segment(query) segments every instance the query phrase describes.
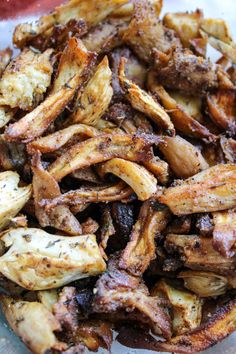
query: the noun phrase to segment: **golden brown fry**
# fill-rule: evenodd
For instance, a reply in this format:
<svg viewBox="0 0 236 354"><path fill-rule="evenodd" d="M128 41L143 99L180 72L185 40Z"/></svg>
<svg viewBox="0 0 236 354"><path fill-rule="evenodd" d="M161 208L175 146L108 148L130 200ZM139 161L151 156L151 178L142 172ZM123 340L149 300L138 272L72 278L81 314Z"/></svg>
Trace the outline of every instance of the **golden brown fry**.
<svg viewBox="0 0 236 354"><path fill-rule="evenodd" d="M144 201L150 198L156 192L157 188L157 181L155 177L144 167L134 162L129 161L119 158L115 158L106 162L99 167L99 172L103 177L107 173L111 173L115 175L126 182L134 191L138 197L139 200Z"/></svg>
<svg viewBox="0 0 236 354"><path fill-rule="evenodd" d="M152 53L154 48L155 48L165 53L172 48L181 46L179 38L175 35L174 31L165 27L158 18L159 10L154 7L150 2L146 1L136 1L135 4L134 14L132 19L129 24L128 29L124 31L123 37L123 41L129 45L140 58L148 63L152 60Z"/></svg>
<svg viewBox="0 0 236 354"><path fill-rule="evenodd" d="M231 44L233 39L232 38L227 22L221 19L211 18L205 18L207 19L202 19L200 24L200 28L210 36L212 36L228 44Z"/></svg>
<svg viewBox="0 0 236 354"><path fill-rule="evenodd" d="M62 205L64 204L70 206L77 206L78 204L82 204L92 202L98 203L101 202L109 202L121 200L126 199L133 194L133 190L123 182L118 182L117 184L110 186L103 186L91 188L82 188L62 194L60 197L50 200L46 200L40 205L46 205L48 211L58 205Z"/></svg>
<svg viewBox="0 0 236 354"><path fill-rule="evenodd" d="M120 63L119 72L119 78L121 86L125 92L126 97L131 104L133 108L145 114L149 117L161 128L169 131L169 135L170 134L174 135L175 132L173 123L171 121L169 116L157 101L154 100L150 95L133 83L126 77L125 72L125 67L126 59L122 58Z"/></svg>
<svg viewBox="0 0 236 354"><path fill-rule="evenodd" d="M36 106L42 101L44 93L45 93L51 82L51 78L53 71L53 67L51 58L53 53L53 49L47 49L44 53L40 54L34 52L30 49L26 48L15 58L10 63L5 70L0 81L0 105L10 106L12 108L18 107L24 110L30 110Z"/></svg>
<svg viewBox="0 0 236 354"><path fill-rule="evenodd" d="M59 65L57 78L54 82L53 89L50 95L37 107L17 122L11 125L6 129L5 136L8 141L21 141L28 142L33 140L41 135L57 117L70 101L73 97L76 89L83 81L93 60L93 55L86 50L81 41L80 41L75 38L71 38L62 55Z"/></svg>
<svg viewBox="0 0 236 354"><path fill-rule="evenodd" d="M169 167L167 163L163 160L156 156L153 157L153 158L148 161L144 162L143 163L143 164L150 172L154 174L155 177L157 177L158 181L162 184L164 185L168 183L169 179Z"/></svg>
<svg viewBox="0 0 236 354"><path fill-rule="evenodd" d="M212 239L208 238L200 237L196 235L186 235L168 234L166 237L165 246L168 251L172 253L177 251L181 254L184 261L184 265L189 268L194 270L198 270L214 272L218 274L227 276L235 274L236 264L236 257L226 258L222 256L213 248Z"/></svg>
<svg viewBox="0 0 236 354"><path fill-rule="evenodd" d="M103 115L107 109L110 103L113 94L113 90L111 85L112 73L109 67L109 64L107 56L105 56L98 66L96 71L84 89L82 94L79 93L77 100L75 104L75 111L70 118L70 123L82 123L94 126L96 126L99 120Z"/></svg>
<svg viewBox="0 0 236 354"><path fill-rule="evenodd" d="M228 287L228 282L227 277L222 276L212 272L196 271L189 270L183 271L177 277L184 279L184 286L201 297L213 297L218 296L223 294L227 291Z"/></svg>
<svg viewBox="0 0 236 354"><path fill-rule="evenodd" d="M179 97L172 96L165 90L163 86L159 85L155 77L153 72L150 72L148 79L148 87L152 94L161 100L161 102L164 107L168 111L174 125L177 130L187 136L199 138L205 138L209 140L214 140L215 138L213 134L204 126L196 120L196 114L198 114L198 109L194 107L196 101L190 104L190 107L182 102L183 100L180 101ZM192 98L189 98L189 101L192 102Z"/></svg>
<svg viewBox="0 0 236 354"><path fill-rule="evenodd" d="M213 246L222 256L227 257L233 257L236 253L236 210L227 210L229 211L213 212L213 221L214 225L213 234Z"/></svg>
<svg viewBox="0 0 236 354"><path fill-rule="evenodd" d="M61 56L57 72L57 75L52 88L51 94L58 92L62 88L67 84L72 88L76 88L76 87L81 85L81 83L85 80L91 65L95 58L95 54L88 51L83 44L81 40L77 39L76 37L72 37L69 41ZM74 78L74 81L68 82Z"/></svg>
<svg viewBox="0 0 236 354"><path fill-rule="evenodd" d="M73 97L75 90L68 86L62 88L54 94L49 96L38 106L32 111L15 123L8 126L5 131L5 139L9 141L20 142L29 142L42 135L43 133L49 126L57 117L66 106Z"/></svg>
<svg viewBox="0 0 236 354"><path fill-rule="evenodd" d="M198 148L188 142L188 141L177 135L178 136L172 137L165 137L164 141L159 147L170 167L173 171L176 176L180 178L186 178L190 177L203 170L209 168L209 166Z"/></svg>
<svg viewBox="0 0 236 354"><path fill-rule="evenodd" d="M46 213L45 208L41 207L40 202L44 199L52 199L60 196L61 194L60 189L58 184L55 180L48 172L43 169L39 153L32 158L33 183L34 202L35 210L35 215L37 218L41 227L51 226L66 233L70 235L77 235L82 234L82 230L81 226L79 222L67 206L58 206L50 210L48 214Z"/></svg>
<svg viewBox="0 0 236 354"><path fill-rule="evenodd" d="M219 164L199 173L176 186L166 189L162 195L158 197L159 201L167 205L175 215L183 215L201 212L205 212L218 211L233 208L236 206L236 165L232 164Z"/></svg>
<svg viewBox="0 0 236 354"><path fill-rule="evenodd" d="M229 43L231 44L226 43L221 40L214 37L210 35L207 35L206 32L205 32L201 30L201 33L204 38L204 34L205 35L210 45L221 53L235 64L236 62L236 44L233 42Z"/></svg>
<svg viewBox="0 0 236 354"><path fill-rule="evenodd" d="M203 12L198 9L193 12L187 13L189 12L181 13L182 12L174 13L166 13L163 19L164 25L169 28L173 29L179 36L184 47L189 48L191 40L200 37L199 29L203 19Z"/></svg>
<svg viewBox="0 0 236 354"><path fill-rule="evenodd" d="M119 261L119 267L126 270L132 274L137 276L142 275L149 265L151 261L156 258L155 251L155 239L165 228L169 220L169 212L167 208L165 208L162 210L156 210L155 202L149 200L142 205L138 219L133 228L132 232L130 236L130 240L127 245L125 249L122 253L121 257Z"/></svg>
<svg viewBox="0 0 236 354"><path fill-rule="evenodd" d="M8 48L5 49L0 51L0 76L1 78L2 74L4 71L6 67L9 63L11 59L12 55L12 49L8 47Z"/></svg>
<svg viewBox="0 0 236 354"><path fill-rule="evenodd" d="M75 124L51 134L33 141L27 145L27 150L29 154L34 154L37 150L43 153L53 152L59 149L65 145L72 138L77 135L81 135L87 137L94 137L102 134L102 132L93 127L89 126L85 124Z"/></svg>
<svg viewBox="0 0 236 354"><path fill-rule="evenodd" d="M63 177L77 169L90 166L93 164L106 161L113 158L118 157L133 161L139 161L148 160L150 153L150 145L159 142L160 138L156 137L151 137L148 135L133 136L126 134L120 134L110 135L109 134L89 139L81 143L79 143L73 146L68 150L53 163L50 165L49 170L50 174L58 181L62 179Z"/></svg>
<svg viewBox="0 0 236 354"><path fill-rule="evenodd" d="M151 291L151 295L154 296L164 297L166 299L170 302L173 313L173 320L172 324L173 328L173 335L179 335L185 333L194 329L199 326L201 322L202 312L202 301L195 295L188 291L174 287L171 283L164 279L160 279L154 286Z"/></svg>
<svg viewBox="0 0 236 354"><path fill-rule="evenodd" d="M29 290L43 290L53 288L57 288L75 280L102 273L106 267L104 260L102 259L95 235L83 235L71 237L54 235L47 233L41 229L29 228L17 228L5 232L1 235L1 239L9 250L0 257L0 269L1 273L11 280L23 287Z"/></svg>
<svg viewBox="0 0 236 354"><path fill-rule="evenodd" d="M155 343L155 350L157 351L174 352L186 354L190 354L202 351L212 346L217 342L222 340L236 330L236 300L232 300L218 309L209 319L208 322L192 331L187 334L183 334L173 338L167 342L161 342Z"/></svg>
<svg viewBox="0 0 236 354"><path fill-rule="evenodd" d="M21 48L31 41L31 40L48 30L54 26L59 24L64 25L69 21L73 19L77 20L84 19L89 27L93 26L100 22L104 19L112 12L116 9L128 2L128 0L92 0L88 2L87 0L71 0L66 3L60 6L55 8L54 11L47 15L41 17L36 24L31 24L27 23L19 24L15 29L13 37L13 42L17 47Z"/></svg>
<svg viewBox="0 0 236 354"><path fill-rule="evenodd" d="M20 176L15 172L11 171L8 171L0 173L0 231L9 224L12 218L16 216L30 198L32 190L31 185L23 187L18 187L20 180Z"/></svg>
<svg viewBox="0 0 236 354"><path fill-rule="evenodd" d="M48 350L52 349L63 350L67 348L66 344L58 341L54 332L61 330L60 324L48 309L42 304L38 302L30 302L12 298L1 293L0 300L3 311L7 319L10 326L32 352L38 354L44 354Z"/></svg>
<svg viewBox="0 0 236 354"><path fill-rule="evenodd" d="M222 129L227 130L233 134L236 132L236 96L235 91L227 90L220 90L214 94L208 94L207 97L208 111L209 109L210 116L215 123Z"/></svg>

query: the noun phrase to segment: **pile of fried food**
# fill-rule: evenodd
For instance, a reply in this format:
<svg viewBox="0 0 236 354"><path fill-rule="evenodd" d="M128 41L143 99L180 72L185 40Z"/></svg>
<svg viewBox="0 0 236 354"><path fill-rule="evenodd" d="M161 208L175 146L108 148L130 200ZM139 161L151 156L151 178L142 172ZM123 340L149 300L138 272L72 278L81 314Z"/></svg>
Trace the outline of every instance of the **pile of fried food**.
<svg viewBox="0 0 236 354"><path fill-rule="evenodd" d="M201 10L190 13L167 13L159 20L162 0L70 0L33 24L26 23L16 26L13 42L21 51L13 60L10 48L0 52L0 127L0 268L1 302L4 313L11 327L33 353L42 354L49 349L54 353L83 353L86 348L95 352L101 347L110 350L115 329L118 342L130 347L180 353L194 353L212 346L236 330L236 212L236 54L236 45L231 38L226 21L219 19L205 18ZM222 54L216 64L206 58L207 43Z"/></svg>

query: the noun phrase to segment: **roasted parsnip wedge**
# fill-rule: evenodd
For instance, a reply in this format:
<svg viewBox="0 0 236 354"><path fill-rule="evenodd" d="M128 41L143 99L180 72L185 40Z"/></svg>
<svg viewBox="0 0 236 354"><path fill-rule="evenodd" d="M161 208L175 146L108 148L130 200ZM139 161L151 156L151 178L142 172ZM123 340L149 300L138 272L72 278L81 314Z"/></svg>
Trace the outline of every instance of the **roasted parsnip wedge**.
<svg viewBox="0 0 236 354"><path fill-rule="evenodd" d="M187 271L183 271L177 276L183 279L185 287L201 297L213 297L221 295L225 293L229 287L227 277L222 276L212 272L196 271L189 270Z"/></svg>
<svg viewBox="0 0 236 354"><path fill-rule="evenodd" d="M165 228L169 220L170 213L166 207L162 210L158 210L158 208L152 200L149 200L144 203L141 208L138 219L133 228L132 232L130 236L130 240L121 255L119 263L119 267L126 270L132 274L138 276L142 275L149 265L151 261L156 258L155 251L155 240Z"/></svg>
<svg viewBox="0 0 236 354"><path fill-rule="evenodd" d="M4 314L9 324L13 330L33 353L38 354L44 354L48 350L54 349L59 351L67 349L67 344L58 341L54 332L61 330L60 324L48 309L42 304L38 302L30 302L12 298L2 294L0 296L0 300Z"/></svg>
<svg viewBox="0 0 236 354"><path fill-rule="evenodd" d="M82 94L79 93L77 100L75 104L75 111L71 117L70 120L71 123L79 123L79 122L90 125L96 126L99 120L103 115L107 109L110 103L113 94L113 90L111 85L112 73L109 67L109 63L106 55L98 66L95 73L86 86Z"/></svg>
<svg viewBox="0 0 236 354"><path fill-rule="evenodd" d="M58 181L68 174L79 168L87 167L93 164L106 161L116 157L118 157L133 161L139 161L148 160L150 155L150 146L156 142L157 143L161 140L157 136L141 135L134 136L126 134L115 134L113 135L104 135L86 140L73 146L68 150L53 163L50 165L49 170L50 174Z"/></svg>
<svg viewBox="0 0 236 354"><path fill-rule="evenodd" d="M12 218L16 216L30 198L31 194L31 185L23 187L17 187L20 181L20 177L17 172L8 171L0 173L0 230L1 230L8 225Z"/></svg>
<svg viewBox="0 0 236 354"><path fill-rule="evenodd" d="M199 108L192 110L192 106L196 103L196 99L188 98L184 98L192 103L190 104L183 103L183 100L180 101L179 96L174 95L172 96L165 90L163 86L159 85L155 76L153 72L150 72L148 79L148 87L152 94L160 100L164 108L169 111L169 114L176 129L180 132L187 136L198 138L205 138L209 140L215 140L214 135L204 126L198 122L195 115L199 113Z"/></svg>
<svg viewBox="0 0 236 354"><path fill-rule="evenodd" d="M42 206L46 205L46 209L49 210L54 207L58 205L62 205L64 204L70 206L77 206L78 204L82 204L92 202L98 203L101 202L110 202L115 201L124 200L128 198L133 194L133 190L123 182L118 182L117 184L110 186L105 186L90 188L83 188L72 191L65 193L58 197L53 199L47 199L41 203Z"/></svg>
<svg viewBox="0 0 236 354"><path fill-rule="evenodd" d="M213 246L222 256L227 257L233 257L236 253L236 209L232 210L217 212L213 212L213 221L214 225L213 234Z"/></svg>
<svg viewBox="0 0 236 354"><path fill-rule="evenodd" d="M191 43L189 42L192 40L200 37L199 29L203 19L203 14L201 10L198 9L193 12L177 13L166 13L163 19L164 25L169 28L174 30L179 36L184 47L189 48Z"/></svg>
<svg viewBox="0 0 236 354"><path fill-rule="evenodd" d="M159 147L170 167L178 178L187 178L192 176L199 172L208 168L209 166L208 164L202 155L199 149L178 135L174 137L165 137L164 142L159 145Z"/></svg>
<svg viewBox="0 0 236 354"><path fill-rule="evenodd" d="M119 72L119 78L121 86L125 93L126 97L134 109L135 109L145 114L157 124L161 129L168 130L169 134L174 135L175 132L173 123L171 121L169 116L159 103L153 99L151 95L150 95L128 79L125 74L125 67L126 59L122 58L120 63Z"/></svg>
<svg viewBox="0 0 236 354"><path fill-rule="evenodd" d="M84 19L89 27L93 26L100 22L104 19L112 12L116 9L128 2L128 0L92 0L88 2L87 0L71 0L66 3L60 6L55 8L54 11L47 15L42 16L36 24L31 24L27 23L19 24L15 29L13 37L13 41L16 46L20 48L24 46L37 36L42 34L54 26L59 24L64 25L69 21L73 19L77 20Z"/></svg>
<svg viewBox="0 0 236 354"><path fill-rule="evenodd" d="M230 132L233 134L236 132L236 95L235 91L231 90L220 90L213 94L207 94L207 104L211 119L221 128Z"/></svg>
<svg viewBox="0 0 236 354"><path fill-rule="evenodd" d="M0 259L0 272L8 278L24 288L31 290L42 290L59 287L75 280L102 273L106 267L101 255L97 244L95 235L85 235L70 237L49 234L40 229L28 228L20 228L9 230L2 234L1 239L9 249Z"/></svg>
<svg viewBox="0 0 236 354"><path fill-rule="evenodd" d="M58 150L66 144L73 138L76 136L89 137L87 138L98 136L104 133L95 128L84 124L75 124L46 136L33 141L27 145L27 150L29 154L34 154L37 150L43 153L47 153L52 152Z"/></svg>
<svg viewBox="0 0 236 354"><path fill-rule="evenodd" d="M214 37L228 44L231 44L233 39L232 38L227 22L221 19L213 18L208 18L204 19L201 19L200 28L209 35Z"/></svg>
<svg viewBox="0 0 236 354"><path fill-rule="evenodd" d="M225 157L226 161L229 163L236 163L236 140L231 138L227 138L223 136L221 136L220 141L220 145Z"/></svg>
<svg viewBox="0 0 236 354"><path fill-rule="evenodd" d="M44 94L51 83L51 78L53 70L53 66L51 58L53 52L52 48L47 50L41 54L36 53L30 49L26 48L16 58L12 60L5 70L0 81L0 105L10 106L12 108L18 107L24 110L30 110L41 102Z"/></svg>
<svg viewBox="0 0 236 354"><path fill-rule="evenodd" d="M66 233L70 235L77 235L82 234L82 229L80 223L72 213L68 207L64 205L60 205L52 209L47 213L45 209L39 203L44 199L52 199L57 197L61 195L60 189L58 184L52 176L48 172L43 169L39 153L33 156L32 162L33 180L33 191L34 197L35 215L37 218L41 227L51 226Z"/></svg>
<svg viewBox="0 0 236 354"><path fill-rule="evenodd" d="M236 327L236 300L233 300L222 306L218 308L214 315L212 315L206 323L192 331L187 334L180 335L173 338L167 342L159 342L155 344L155 351L174 352L186 354L190 354L202 351L213 346L217 342L222 340L235 331Z"/></svg>
<svg viewBox="0 0 236 354"><path fill-rule="evenodd" d="M202 302L199 297L192 293L188 291L174 287L171 282L164 279L160 279L151 290L151 295L156 296L163 297L170 302L172 308L173 314L173 320L172 324L173 328L173 335L179 335L185 333L194 329L200 325L202 316Z"/></svg>
<svg viewBox="0 0 236 354"><path fill-rule="evenodd" d="M152 60L152 54L154 47L160 51L165 53L172 48L181 46L180 41L173 30L166 28L158 18L159 12L158 9L156 13L156 8L148 1L139 0L135 2L134 9L134 14L129 24L128 28L124 32L123 37L123 41L129 45L140 58L148 63Z"/></svg>
<svg viewBox="0 0 236 354"><path fill-rule="evenodd" d="M144 162L143 163L143 164L150 172L154 174L155 178L156 176L158 180L161 184L166 185L169 180L169 166L166 161L160 159L159 157L155 156L153 158L148 161Z"/></svg>
<svg viewBox="0 0 236 354"><path fill-rule="evenodd" d="M138 197L138 199L143 201L148 199L156 192L157 188L157 181L155 177L144 167L134 162L133 162L118 158L114 158L106 162L99 167L99 173L103 176L108 173L112 173L126 182L134 191Z"/></svg>
<svg viewBox="0 0 236 354"><path fill-rule="evenodd" d="M67 84L72 88L76 88L76 87L81 85L86 78L91 65L92 65L95 58L96 57L94 53L87 51L81 40L72 37L69 41L62 54L60 60L59 64L56 78L53 84L53 87L51 93L52 94L57 92ZM72 81L70 80L75 79Z"/></svg>
<svg viewBox="0 0 236 354"><path fill-rule="evenodd" d="M165 245L166 249L170 252L178 251L183 257L184 262L185 266L194 270L200 270L214 272L221 275L234 275L236 267L236 257L226 258L220 255L213 247L211 238L206 238L200 237L196 235L183 235L169 234L166 238Z"/></svg>
<svg viewBox="0 0 236 354"><path fill-rule="evenodd" d="M4 71L6 67L9 63L11 59L12 55L12 49L8 47L8 48L5 49L0 51L0 76L1 78L2 74Z"/></svg>
<svg viewBox="0 0 236 354"><path fill-rule="evenodd" d="M71 38L63 53L60 61L56 80L55 80L51 94L38 106L32 111L15 123L11 125L6 129L5 136L9 141L20 141L29 142L42 135L43 133L64 109L73 97L76 89L83 81L93 60L93 54L87 51L81 42L75 38Z"/></svg>
<svg viewBox="0 0 236 354"><path fill-rule="evenodd" d="M167 205L175 215L182 215L203 212L207 212L218 211L233 208L236 206L236 200L235 196L236 190L236 165L232 164L219 164L199 173L174 187L167 188L161 196L159 196L159 201Z"/></svg>

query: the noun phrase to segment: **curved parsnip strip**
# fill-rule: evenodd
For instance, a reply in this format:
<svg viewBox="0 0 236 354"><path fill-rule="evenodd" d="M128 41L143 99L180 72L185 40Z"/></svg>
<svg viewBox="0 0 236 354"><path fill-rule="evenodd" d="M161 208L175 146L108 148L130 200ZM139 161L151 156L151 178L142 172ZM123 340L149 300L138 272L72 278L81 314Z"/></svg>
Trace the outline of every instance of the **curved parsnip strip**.
<svg viewBox="0 0 236 354"><path fill-rule="evenodd" d="M24 187L18 187L18 182L19 184L20 179L19 175L15 172L8 171L0 173L0 230L4 228L10 222L12 218L16 216L17 214L23 207L29 199L31 195L31 185Z"/></svg>
<svg viewBox="0 0 236 354"><path fill-rule="evenodd" d="M199 149L190 143L186 140L179 136L173 137L165 137L164 143L159 146L162 153L169 164L169 165L177 177L182 178L186 178L190 177L203 170L204 170L210 167L202 155Z"/></svg>
<svg viewBox="0 0 236 354"><path fill-rule="evenodd" d="M107 202L118 201L124 199L126 199L133 194L133 190L123 182L120 182L112 186L95 187L90 189L88 187L87 189L83 188L71 191L63 194L57 198L46 200L41 205L46 205L46 209L49 210L54 207L58 205L65 204L71 206L77 206L89 202L93 202L97 203L102 202Z"/></svg>
<svg viewBox="0 0 236 354"><path fill-rule="evenodd" d="M37 105L43 98L43 94L45 93L51 82L51 78L53 71L53 67L51 57L54 49L49 49L44 52L39 54L27 48L22 51L16 58L12 60L5 70L0 81L0 105L6 105L12 108L18 107L24 110L30 110Z"/></svg>
<svg viewBox="0 0 236 354"><path fill-rule="evenodd" d="M236 210L227 210L229 211L213 212L213 221L214 225L213 234L213 246L222 256L227 257L233 257L236 253Z"/></svg>
<svg viewBox="0 0 236 354"><path fill-rule="evenodd" d="M85 20L89 27L93 26L100 22L104 19L113 11L128 2L128 0L89 0L91 1L83 0L71 0L66 3L60 6L55 8L54 11L47 15L42 16L36 24L31 24L27 23L19 24L15 29L13 37L13 41L16 46L20 48L24 46L34 38L43 33L54 26L60 24L64 25L70 20L74 19L78 20L82 18Z"/></svg>
<svg viewBox="0 0 236 354"><path fill-rule="evenodd" d="M104 175L107 173L111 173L117 176L126 182L134 191L137 195L139 200L144 201L148 199L156 192L157 188L157 181L155 177L145 168L137 164L137 163L121 159L122 158L115 158L108 161L99 167L99 174Z"/></svg>
<svg viewBox="0 0 236 354"><path fill-rule="evenodd" d="M204 126L200 124L197 120L193 118L189 112L187 111L185 106L180 103L166 91L163 86L159 85L156 78L153 76L155 75L152 71L148 76L148 88L152 94L156 96L160 99L162 104L166 110L168 110L172 120L176 129L182 133L187 136L198 138L206 138L210 140L214 140L215 138L213 134ZM190 98L187 99L190 101Z"/></svg>
<svg viewBox="0 0 236 354"><path fill-rule="evenodd" d="M236 165L230 164L219 164L203 171L174 187L167 188L162 195L158 198L160 202L166 204L175 215L183 215L202 212L218 211L236 207Z"/></svg>
<svg viewBox="0 0 236 354"><path fill-rule="evenodd" d="M75 38L71 38L62 55L59 65L57 77L54 83L52 92L38 107L18 121L7 128L5 134L6 138L10 141L20 141L29 142L40 136L57 117L73 97L76 89L83 81L86 74L93 59L94 55L86 50L81 41L80 41Z"/></svg>
<svg viewBox="0 0 236 354"><path fill-rule="evenodd" d="M63 146L72 138L76 135L80 135L88 137L94 137L103 133L96 128L83 124L75 124L44 137L42 137L28 144L27 148L28 154L32 154L38 150L43 153L53 152L59 149Z"/></svg>
<svg viewBox="0 0 236 354"><path fill-rule="evenodd" d="M136 161L148 160L150 152L150 145L159 142L160 138L148 135L135 136L124 134L107 135L109 134L89 139L73 146L55 161L49 168L50 174L59 182L63 177L77 169L89 166L93 164L106 161L113 158L118 157Z"/></svg>
<svg viewBox="0 0 236 354"><path fill-rule="evenodd" d="M162 279L155 284L154 288L152 288L151 293L152 296L160 296L166 298L170 303L172 308L173 316L173 320L172 324L173 328L173 334L178 335L192 330L199 326L201 322L202 312L202 308L203 302L194 294L188 291L176 288L170 284L172 283L164 279Z"/></svg>
<svg viewBox="0 0 236 354"><path fill-rule="evenodd" d="M32 162L33 180L32 184L33 186L35 213L41 227L51 226L66 233L70 235L77 235L82 234L82 229L80 223L67 206L58 206L52 209L50 213L46 213L45 208L41 207L40 203L42 199L50 198L51 199L57 197L61 195L60 188L58 184L55 180L48 172L43 169L39 153L33 156Z"/></svg>
<svg viewBox="0 0 236 354"><path fill-rule="evenodd" d="M149 117L161 128L168 130L170 134L174 135L175 132L173 123L171 121L169 115L165 112L164 108L147 93L135 84L130 81L125 75L125 67L126 59L121 57L121 60L119 70L119 76L120 84L125 92L126 97L131 104L133 108L145 114Z"/></svg>
<svg viewBox="0 0 236 354"><path fill-rule="evenodd" d="M112 73L109 67L109 63L106 55L98 66L95 73L88 83L84 89L83 93L80 96L80 92L74 107L79 107L71 117L70 120L73 123L77 123L79 122L90 125L95 126L98 122L107 109L110 103L113 94L113 90L111 85Z"/></svg>
<svg viewBox="0 0 236 354"><path fill-rule="evenodd" d="M190 354L202 351L213 346L217 342L222 340L236 330L236 300L232 300L225 305L219 308L209 319L209 321L192 331L187 334L183 334L173 338L167 342L156 342L155 349L157 351L174 352L186 354Z"/></svg>
<svg viewBox="0 0 236 354"><path fill-rule="evenodd" d="M15 123L8 126L5 132L5 136L6 140L11 141L22 142L28 142L33 140L42 134L57 117L66 106L73 97L75 90L70 87L64 87L54 94L49 96L37 107L32 111Z"/></svg>
<svg viewBox="0 0 236 354"><path fill-rule="evenodd" d="M60 61L58 67L57 76L53 84L53 88L52 89L51 94L55 93L67 84L73 88L80 85L85 79L89 68L95 58L95 54L91 52L87 51L86 47L83 44L83 42L75 37L69 39L68 43L61 56ZM68 82L74 77L74 81Z"/></svg>
<svg viewBox="0 0 236 354"><path fill-rule="evenodd" d="M105 270L106 266L104 261L101 256L95 235L84 235L71 237L52 235L40 229L30 228L19 228L7 231L2 235L1 239L9 249L0 259L0 272L9 279L21 286L30 290L41 290L60 287L75 280L99 274Z"/></svg>
<svg viewBox="0 0 236 354"><path fill-rule="evenodd" d="M67 348L67 345L58 341L53 331L60 331L61 329L59 322L45 306L38 302L30 302L21 300L17 300L2 294L1 293L0 300L3 311L10 326L32 352L36 354L44 354L47 350L54 349L62 350Z"/></svg>
<svg viewBox="0 0 236 354"><path fill-rule="evenodd" d="M155 202L150 201L146 201L142 206L139 215L138 219L133 228L132 232L130 236L130 240L121 255L119 263L119 267L126 270L133 275L138 276L142 275L148 267L151 261L156 258L155 252L156 248L155 243L155 237L161 233L165 228L169 220L169 214L168 208L161 210L155 210Z"/></svg>
<svg viewBox="0 0 236 354"><path fill-rule="evenodd" d="M160 159L159 157L155 156L153 158L148 161L144 162L143 163L143 164L150 172L154 174L155 178L156 176L157 178L160 183L165 185L169 180L169 167L166 161Z"/></svg>
<svg viewBox="0 0 236 354"><path fill-rule="evenodd" d="M209 35L214 37L228 44L231 44L233 40L231 35L230 32L227 22L222 19L210 18L205 18L207 19L202 19L200 24L200 28Z"/></svg>

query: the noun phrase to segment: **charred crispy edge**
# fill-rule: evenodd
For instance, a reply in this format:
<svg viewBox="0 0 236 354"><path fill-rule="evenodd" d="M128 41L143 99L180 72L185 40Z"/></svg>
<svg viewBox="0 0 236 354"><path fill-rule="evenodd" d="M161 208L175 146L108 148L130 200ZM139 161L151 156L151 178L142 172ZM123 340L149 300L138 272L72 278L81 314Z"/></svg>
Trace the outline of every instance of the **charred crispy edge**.
<svg viewBox="0 0 236 354"><path fill-rule="evenodd" d="M234 299L218 309L213 316L210 317L209 321L205 324L199 327L187 334L184 334L173 338L168 342L160 343L162 342L156 342L156 350L183 353L190 354L204 350L216 344L217 342L222 340L230 334L236 329L236 300ZM221 332L218 330L221 329Z"/></svg>

